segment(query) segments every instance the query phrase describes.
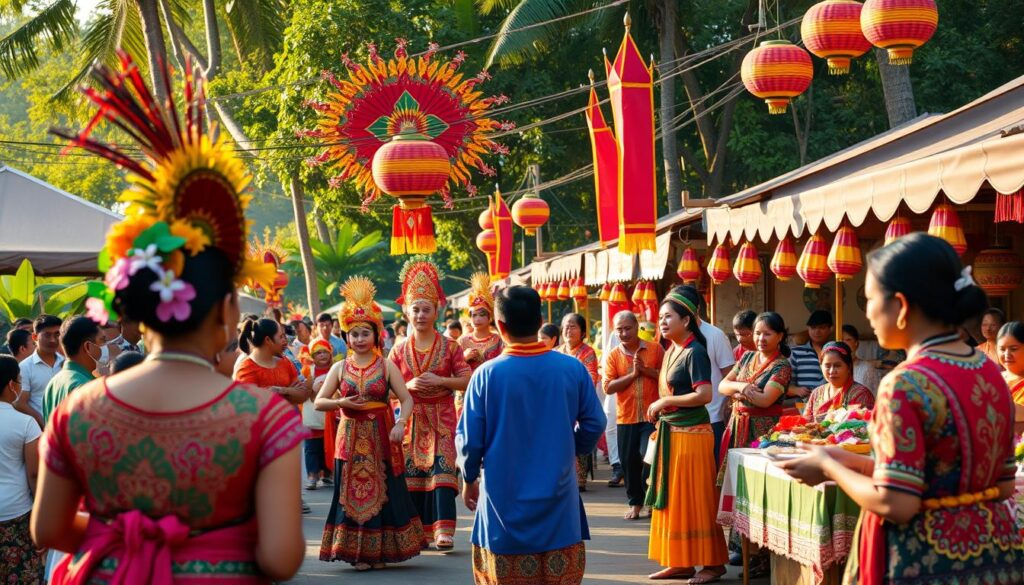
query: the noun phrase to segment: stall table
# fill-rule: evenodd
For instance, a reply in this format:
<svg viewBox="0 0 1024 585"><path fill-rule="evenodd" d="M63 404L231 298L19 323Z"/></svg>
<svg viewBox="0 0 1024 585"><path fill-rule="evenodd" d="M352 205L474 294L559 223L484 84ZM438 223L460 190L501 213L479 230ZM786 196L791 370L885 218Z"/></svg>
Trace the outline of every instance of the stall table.
<svg viewBox="0 0 1024 585"><path fill-rule="evenodd" d="M759 449L731 449L728 454L726 475L722 486L718 516L719 523L738 532L745 541L764 548L784 559L773 558L773 566L784 570L772 572L776 579L781 571L788 575L787 583L793 582L794 567L783 559L798 563L812 572L811 581L822 584L828 576L834 578L843 561L849 554L860 509L836 484L829 482L813 487L798 483L777 467Z"/></svg>

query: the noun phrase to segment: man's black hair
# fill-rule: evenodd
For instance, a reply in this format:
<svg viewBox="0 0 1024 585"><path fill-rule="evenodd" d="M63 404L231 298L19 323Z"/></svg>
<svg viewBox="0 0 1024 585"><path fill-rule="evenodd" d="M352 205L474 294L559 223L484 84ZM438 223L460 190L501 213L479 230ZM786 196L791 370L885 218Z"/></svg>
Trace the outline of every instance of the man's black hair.
<svg viewBox="0 0 1024 585"><path fill-rule="evenodd" d="M497 320L504 322L506 331L509 336L519 338L536 337L543 321L541 314L541 302L538 293L530 287L522 286L513 286L498 292L495 296L495 309Z"/></svg>
<svg viewBox="0 0 1024 585"><path fill-rule="evenodd" d="M85 343L91 341L95 342L96 338L100 332L99 325L89 317L79 316L71 319L62 325L60 339L61 346L64 350L65 354L68 358L75 356L81 351Z"/></svg>

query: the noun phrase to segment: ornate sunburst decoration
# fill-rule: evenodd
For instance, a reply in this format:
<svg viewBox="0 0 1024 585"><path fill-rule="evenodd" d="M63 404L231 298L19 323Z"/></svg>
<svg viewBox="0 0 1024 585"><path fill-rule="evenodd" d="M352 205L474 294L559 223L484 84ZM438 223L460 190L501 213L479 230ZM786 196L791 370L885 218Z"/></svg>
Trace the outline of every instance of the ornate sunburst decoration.
<svg viewBox="0 0 1024 585"><path fill-rule="evenodd" d="M476 169L487 176L494 176L496 171L483 161L482 156L488 153L507 153L507 149L489 138L493 132L514 129L513 123L498 121L489 117L491 108L509 101L505 95L485 97L475 87L490 78L486 70L468 79L458 71L466 57L460 50L450 61L434 60L437 44L431 43L428 51L418 57L408 56L405 39L397 39L393 58L386 60L378 55L375 45L367 44L369 56L365 64L356 63L343 53L342 62L347 66L347 79L325 70L321 77L332 86L324 101L309 100L306 104L321 114L316 129L299 132L300 137L316 138L327 145L321 153L307 161L309 165L325 165L335 173L329 183L335 188L348 180L364 194L364 207L381 195L382 191L373 178L371 166L376 152L396 135L419 135L444 148L451 164L447 182L440 191L446 207L452 207L451 192L452 188L465 187L470 194L477 192L471 181L471 169Z"/></svg>

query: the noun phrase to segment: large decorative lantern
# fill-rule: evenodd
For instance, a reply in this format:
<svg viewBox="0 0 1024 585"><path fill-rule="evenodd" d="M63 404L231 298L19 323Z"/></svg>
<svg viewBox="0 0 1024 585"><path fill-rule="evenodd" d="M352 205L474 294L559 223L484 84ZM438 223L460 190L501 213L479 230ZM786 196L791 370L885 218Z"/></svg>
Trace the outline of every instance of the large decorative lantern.
<svg viewBox="0 0 1024 585"><path fill-rule="evenodd" d="M731 270L728 247L726 243L721 243L714 250L707 266L707 271L714 285L719 285L727 281L731 274Z"/></svg>
<svg viewBox="0 0 1024 585"><path fill-rule="evenodd" d="M431 253L436 249L431 212L425 200L434 193L440 195L448 206L452 204L451 189L464 188L471 193L477 190L470 182L473 168L490 177L497 173L480 158L489 153L501 153L507 150L490 138L498 131L511 129L514 125L489 118L492 108L508 100L506 96L486 96L476 87L490 77L484 72L470 78L457 71L466 58L461 53L447 61L436 56L436 44L418 56L409 56L405 40L398 40L392 59L382 57L375 46L369 44L367 62L357 63L342 55L348 74L340 77L328 71L321 74L328 87L325 101L307 100L306 104L318 114L316 128L299 132L301 137L315 139L326 147L307 161L310 165L323 165L330 170L329 184L333 189L349 182L355 191L363 194L364 207L386 192L400 201L393 211L391 254Z"/></svg>
<svg viewBox="0 0 1024 585"><path fill-rule="evenodd" d="M677 274L684 283L695 283L699 281L701 272L697 257L696 251L692 247L687 247L684 251L677 268Z"/></svg>
<svg viewBox="0 0 1024 585"><path fill-rule="evenodd" d="M991 297L997 297L1008 296L1012 291L1016 290L1024 279L1024 264L1018 254L1006 247L998 246L981 251L975 258L972 271L973 277L980 287Z"/></svg>
<svg viewBox="0 0 1024 585"><path fill-rule="evenodd" d="M260 259L265 263L273 266L275 270L273 280L268 289L266 284L252 283L253 289L264 292L264 299L269 308L280 308L282 304L282 294L289 282L289 278L287 274L281 267L287 259L288 255L276 237L272 237L269 228L265 228L262 241L256 236L249 244L249 256L255 259Z"/></svg>
<svg viewBox="0 0 1024 585"><path fill-rule="evenodd" d="M550 209L546 202L535 195L528 194L516 202L513 206L511 211L513 220L519 227L523 228L527 236L532 236L536 234L536 230L543 226L547 222L550 215Z"/></svg>
<svg viewBox="0 0 1024 585"><path fill-rule="evenodd" d="M908 218L898 216L893 218L887 227L884 238L884 245L888 245L897 239L911 233L912 229L911 222Z"/></svg>
<svg viewBox="0 0 1024 585"><path fill-rule="evenodd" d="M853 228L844 224L838 231L827 259L828 268L836 275L837 280L844 281L853 278L863 268L863 261L858 239Z"/></svg>
<svg viewBox="0 0 1024 585"><path fill-rule="evenodd" d="M569 284L567 280L561 280L557 286L556 293L556 299L562 301L571 299L571 292Z"/></svg>
<svg viewBox="0 0 1024 585"><path fill-rule="evenodd" d="M629 301L625 287L622 283L616 283L612 286L609 298L609 303L616 305L624 305L628 307Z"/></svg>
<svg viewBox="0 0 1024 585"><path fill-rule="evenodd" d="M801 26L801 36L806 49L820 58L827 59L830 74L840 75L849 74L851 60L860 56L867 52L871 46L861 30L861 15L863 4L854 0L826 0L811 7L804 15Z"/></svg>
<svg viewBox="0 0 1024 585"><path fill-rule="evenodd" d="M929 223L928 234L945 239L954 249L958 255L962 256L967 250L966 238L958 216L953 206L948 203L941 203L935 209Z"/></svg>
<svg viewBox="0 0 1024 585"><path fill-rule="evenodd" d="M493 208L490 202L488 204L488 208L483 210L478 217L478 224L482 230L494 230L493 213Z"/></svg>
<svg viewBox="0 0 1024 585"><path fill-rule="evenodd" d="M797 258L794 245L792 240L788 235L781 239L777 245L770 264L770 269L779 281L787 281L797 275Z"/></svg>
<svg viewBox="0 0 1024 585"><path fill-rule="evenodd" d="M823 237L815 233L807 242L798 262L797 273L805 283L805 288L816 289L830 280L832 273L827 265L828 245Z"/></svg>
<svg viewBox="0 0 1024 585"><path fill-rule="evenodd" d="M598 295L598 299L603 302L609 301L611 293L612 287L611 283L605 283L602 287Z"/></svg>
<svg viewBox="0 0 1024 585"><path fill-rule="evenodd" d="M782 114L786 112L789 102L808 88L813 77L813 67L810 56L804 49L784 40L763 41L760 46L747 53L742 62L741 76L746 89L752 94L766 102L770 114Z"/></svg>
<svg viewBox="0 0 1024 585"><path fill-rule="evenodd" d="M751 287L759 280L762 274L762 269L756 248L751 242L744 242L740 247L734 267L733 273L741 287Z"/></svg>
<svg viewBox="0 0 1024 585"><path fill-rule="evenodd" d="M936 30L938 22L938 11L934 0L866 0L860 15L861 29L866 39L875 46L887 50L890 64L897 65L907 65L911 63L914 50L918 48L930 39Z"/></svg>
<svg viewBox="0 0 1024 585"><path fill-rule="evenodd" d="M488 255L493 254L497 251L498 245L496 233L494 230L488 229L480 232L476 237L476 245L481 252Z"/></svg>

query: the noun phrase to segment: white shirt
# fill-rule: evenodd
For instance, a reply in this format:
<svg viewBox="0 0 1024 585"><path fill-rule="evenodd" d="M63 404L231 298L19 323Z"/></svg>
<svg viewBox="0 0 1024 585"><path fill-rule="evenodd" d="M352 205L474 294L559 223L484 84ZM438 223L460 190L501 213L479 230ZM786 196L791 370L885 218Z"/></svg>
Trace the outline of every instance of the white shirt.
<svg viewBox="0 0 1024 585"><path fill-rule="evenodd" d="M25 465L24 446L38 439L42 433L34 418L16 411L10 403L0 402L0 522L5 522L22 516L32 509L32 498L29 488Z"/></svg>
<svg viewBox="0 0 1024 585"><path fill-rule="evenodd" d="M61 371L65 358L57 352L54 364L51 368L39 357L38 350L20 363L22 389L29 394L28 403L38 414L43 412L43 399L47 385L55 374Z"/></svg>
<svg viewBox="0 0 1024 585"><path fill-rule="evenodd" d="M719 386L724 377L722 373L723 369L732 367L735 363L733 352L728 338L724 332L707 322L701 321L699 329L707 342L707 350L711 364L711 382L713 394L712 400L707 406L711 423L723 422L723 412L727 398L719 393Z"/></svg>

